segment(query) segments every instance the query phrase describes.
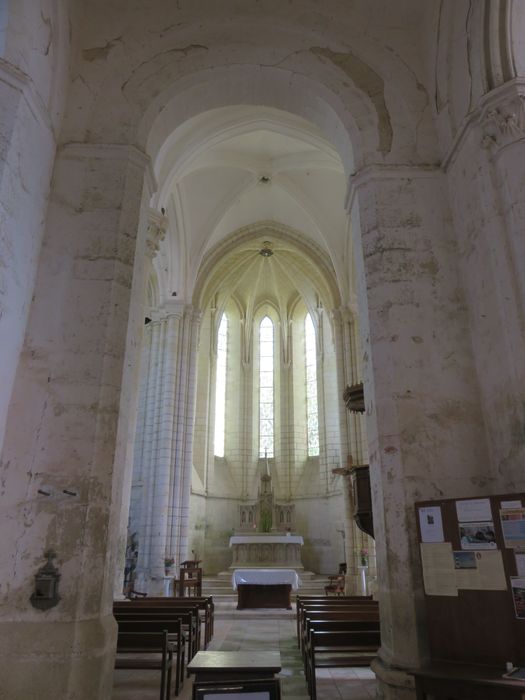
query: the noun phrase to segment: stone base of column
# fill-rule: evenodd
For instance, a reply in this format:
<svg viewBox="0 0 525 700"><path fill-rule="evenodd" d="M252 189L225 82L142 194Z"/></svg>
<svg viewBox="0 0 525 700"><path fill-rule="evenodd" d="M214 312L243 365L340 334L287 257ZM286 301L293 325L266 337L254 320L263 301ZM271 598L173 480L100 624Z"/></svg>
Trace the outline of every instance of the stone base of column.
<svg viewBox="0 0 525 700"><path fill-rule="evenodd" d="M382 700L415 700L415 686L414 677L408 673L403 669L389 666L378 656L371 662L371 668L376 675L378 686L378 692L377 697Z"/></svg>
<svg viewBox="0 0 525 700"><path fill-rule="evenodd" d="M50 700L58 698L74 698L78 700L110 700L112 693L114 658L116 645L117 625L114 618L112 614L101 618L77 621L0 621L0 657L2 661L2 671L0 679L0 698L23 698L27 700Z"/></svg>

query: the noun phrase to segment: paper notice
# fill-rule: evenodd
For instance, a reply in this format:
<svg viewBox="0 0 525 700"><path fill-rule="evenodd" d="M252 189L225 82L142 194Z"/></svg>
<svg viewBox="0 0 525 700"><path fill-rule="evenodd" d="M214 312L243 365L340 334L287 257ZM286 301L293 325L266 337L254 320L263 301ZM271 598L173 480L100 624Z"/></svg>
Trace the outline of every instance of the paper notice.
<svg viewBox="0 0 525 700"><path fill-rule="evenodd" d="M507 588L501 552L498 550L494 551L453 551L456 582L457 588L471 590L506 590Z"/></svg>
<svg viewBox="0 0 525 700"><path fill-rule="evenodd" d="M456 501L456 509L458 521L463 522L488 521L492 520L492 516L490 503L490 499L486 498L482 499L478 499L460 500Z"/></svg>
<svg viewBox="0 0 525 700"><path fill-rule="evenodd" d="M457 596L458 594L455 578L454 561L452 554L452 545L448 542L442 543L420 543L421 552L424 584L425 593L428 595L449 596Z"/></svg>
<svg viewBox="0 0 525 700"><path fill-rule="evenodd" d="M500 516L504 540L506 548L521 548L525 547L525 508L516 508L514 509L506 509L500 511Z"/></svg>
<svg viewBox="0 0 525 700"><path fill-rule="evenodd" d="M515 551L515 557L517 573L518 577L525 577L525 552L519 552Z"/></svg>
<svg viewBox="0 0 525 700"><path fill-rule="evenodd" d="M480 577L480 588L483 590L507 590L507 586L502 558L501 551L479 551L475 553Z"/></svg>
<svg viewBox="0 0 525 700"><path fill-rule="evenodd" d="M437 506L419 507L419 519L422 542L431 543L440 543L444 541L443 526L442 522L441 507Z"/></svg>
<svg viewBox="0 0 525 700"><path fill-rule="evenodd" d="M521 508L523 503L519 500L512 501L501 501L500 506L501 509L512 509Z"/></svg>

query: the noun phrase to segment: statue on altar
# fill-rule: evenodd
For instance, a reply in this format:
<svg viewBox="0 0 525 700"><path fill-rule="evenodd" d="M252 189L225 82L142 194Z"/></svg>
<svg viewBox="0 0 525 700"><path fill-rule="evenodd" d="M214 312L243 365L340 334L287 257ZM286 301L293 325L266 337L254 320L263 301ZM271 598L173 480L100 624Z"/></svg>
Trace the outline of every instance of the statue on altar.
<svg viewBox="0 0 525 700"><path fill-rule="evenodd" d="M238 532L244 532L281 533L285 534L294 530L294 515L295 505L288 503L279 503L275 501L268 458L265 452L265 470L261 476L256 503L239 505Z"/></svg>

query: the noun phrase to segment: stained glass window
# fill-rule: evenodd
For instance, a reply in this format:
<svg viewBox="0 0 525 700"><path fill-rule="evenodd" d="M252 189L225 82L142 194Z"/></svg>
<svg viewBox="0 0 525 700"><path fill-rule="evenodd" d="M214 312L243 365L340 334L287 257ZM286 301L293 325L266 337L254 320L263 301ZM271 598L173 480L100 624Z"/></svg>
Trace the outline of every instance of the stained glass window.
<svg viewBox="0 0 525 700"><path fill-rule="evenodd" d="M225 433L226 382L227 358L228 324L227 316L223 313L218 331L217 348L216 381L215 408L215 424L214 447L214 454L219 457L224 457Z"/></svg>
<svg viewBox="0 0 525 700"><path fill-rule="evenodd" d="M319 455L318 403L317 390L317 374L316 339L314 326L310 314L307 314L305 320L305 354L306 376L307 440L307 453L309 457L315 456Z"/></svg>
<svg viewBox="0 0 525 700"><path fill-rule="evenodd" d="M266 454L270 458L274 456L274 328L270 317L264 317L259 326L259 449L259 456L263 458Z"/></svg>

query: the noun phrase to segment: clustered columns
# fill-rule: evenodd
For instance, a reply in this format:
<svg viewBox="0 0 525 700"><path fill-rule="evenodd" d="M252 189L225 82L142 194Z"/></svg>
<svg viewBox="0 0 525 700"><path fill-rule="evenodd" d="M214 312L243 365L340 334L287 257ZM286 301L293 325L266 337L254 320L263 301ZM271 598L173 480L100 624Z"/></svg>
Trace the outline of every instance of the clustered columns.
<svg viewBox="0 0 525 700"><path fill-rule="evenodd" d="M143 364L144 379L141 392L134 463L134 484L140 484L141 494L138 500L138 511L131 513L131 531L135 526L139 534L135 588L153 593L161 591L165 557L174 558L176 566L187 557L189 501L191 478L195 400L196 355L201 314L182 302L168 301L154 314L155 318L146 326L144 343Z"/></svg>

